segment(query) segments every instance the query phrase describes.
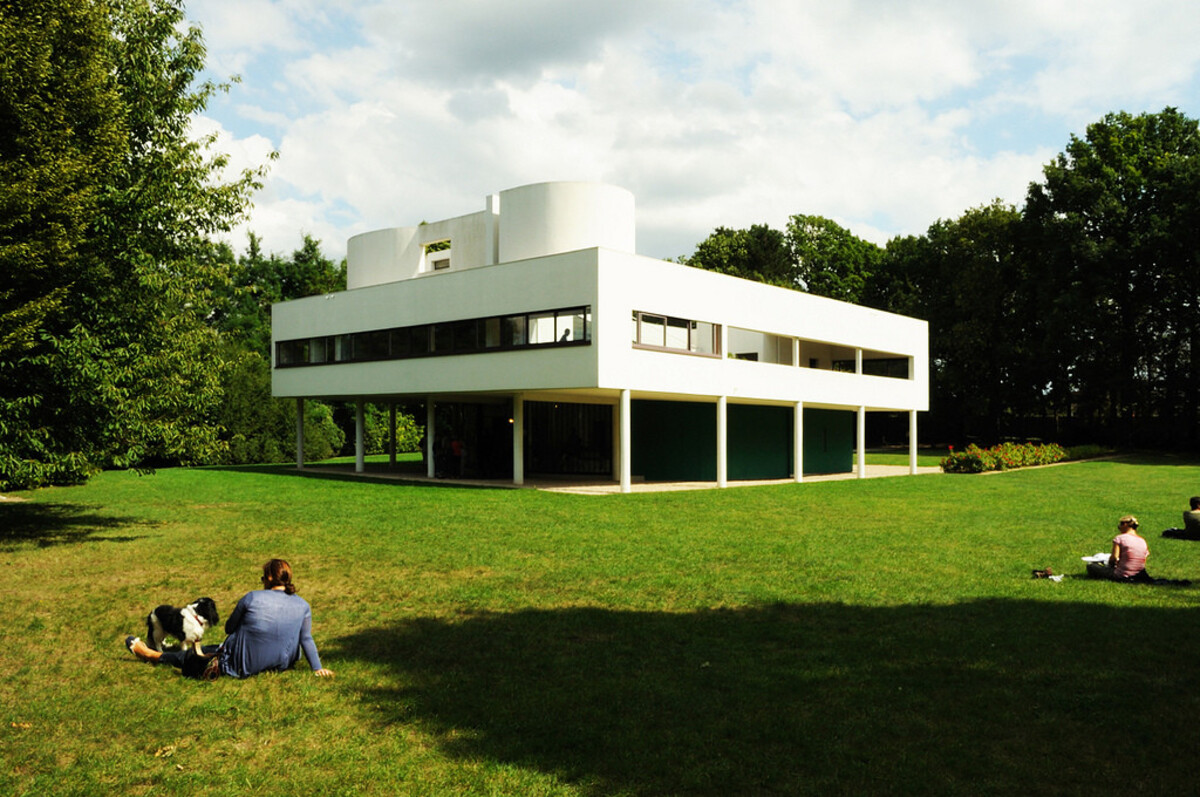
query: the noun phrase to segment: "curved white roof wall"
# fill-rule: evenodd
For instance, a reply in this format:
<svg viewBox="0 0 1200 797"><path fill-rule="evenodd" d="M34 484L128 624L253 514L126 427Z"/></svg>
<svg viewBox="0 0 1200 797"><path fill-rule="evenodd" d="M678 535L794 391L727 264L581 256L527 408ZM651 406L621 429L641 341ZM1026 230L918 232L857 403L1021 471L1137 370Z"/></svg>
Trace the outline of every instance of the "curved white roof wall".
<svg viewBox="0 0 1200 797"><path fill-rule="evenodd" d="M634 195L628 190L607 184L583 182L546 182L510 189L500 193L499 262L508 262L596 247L631 253L635 251Z"/></svg>
<svg viewBox="0 0 1200 797"><path fill-rule="evenodd" d="M358 235L348 241L347 264L349 289L415 278L444 270L458 271L596 247L629 253L635 252L635 215L633 194L624 188L595 182L545 182L509 189L487 197L485 211L412 227L387 228ZM430 244L450 247L429 252Z"/></svg>

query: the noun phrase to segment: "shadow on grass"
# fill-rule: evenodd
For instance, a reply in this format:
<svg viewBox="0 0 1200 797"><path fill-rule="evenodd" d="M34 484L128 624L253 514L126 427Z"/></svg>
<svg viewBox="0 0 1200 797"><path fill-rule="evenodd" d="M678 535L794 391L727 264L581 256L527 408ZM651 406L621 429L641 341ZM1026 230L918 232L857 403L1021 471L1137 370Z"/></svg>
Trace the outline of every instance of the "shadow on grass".
<svg viewBox="0 0 1200 797"><path fill-rule="evenodd" d="M1200 458L1194 453L1139 451L1138 451L1122 453L1106 458L1101 456L1100 461L1107 459L1121 464L1147 466L1161 466L1192 467L1200 465Z"/></svg>
<svg viewBox="0 0 1200 797"><path fill-rule="evenodd" d="M418 487L468 489L510 489L507 484L502 485L454 479L438 480L427 480L424 464L419 462L400 462L394 467L379 463L367 463L366 470L362 473L355 472L353 463L316 463L299 470L293 464L205 466L206 470L242 473L265 474L307 479L409 487Z"/></svg>
<svg viewBox="0 0 1200 797"><path fill-rule="evenodd" d="M1133 794L1190 791L1199 759L1194 743L1195 716L1200 715L1196 596L1180 590L1181 609L1121 609L1093 605L993 600L941 607L860 608L834 604L786 605L684 614L578 609L471 615L455 620L418 619L333 640L327 658L361 660L388 668L387 686L366 690L360 699L381 724L416 723L449 755L524 767L556 775L592 795L867 793L1085 793L1090 785L1116 782Z"/></svg>
<svg viewBox="0 0 1200 797"><path fill-rule="evenodd" d="M109 530L129 527L142 521L96 514L90 507L69 504L22 502L0 503L0 549L9 550L24 544L35 544L41 547L78 543L86 541L125 542L136 540L138 536L97 536Z"/></svg>

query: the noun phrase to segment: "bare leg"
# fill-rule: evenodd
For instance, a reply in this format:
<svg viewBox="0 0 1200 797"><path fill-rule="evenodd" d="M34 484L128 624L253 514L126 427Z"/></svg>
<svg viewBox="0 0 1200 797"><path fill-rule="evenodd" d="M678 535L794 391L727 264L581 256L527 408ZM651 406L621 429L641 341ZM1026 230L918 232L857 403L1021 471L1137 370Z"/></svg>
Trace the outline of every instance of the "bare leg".
<svg viewBox="0 0 1200 797"><path fill-rule="evenodd" d="M128 636L125 641L127 648L138 658L144 661L151 662L156 662L161 658L162 652L155 650L143 642L140 638L133 636Z"/></svg>

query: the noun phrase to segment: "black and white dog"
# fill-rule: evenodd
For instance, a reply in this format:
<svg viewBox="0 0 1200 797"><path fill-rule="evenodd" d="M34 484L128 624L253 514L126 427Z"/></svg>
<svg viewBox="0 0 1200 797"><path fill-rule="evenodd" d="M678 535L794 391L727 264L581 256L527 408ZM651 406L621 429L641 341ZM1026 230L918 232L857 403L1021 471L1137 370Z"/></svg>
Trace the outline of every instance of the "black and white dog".
<svg viewBox="0 0 1200 797"><path fill-rule="evenodd" d="M168 605L160 605L147 616L147 632L146 643L156 651L161 651L163 641L168 635L179 640L183 649L191 645L197 654L202 654L200 641L208 628L217 624L219 620L215 603L210 597L203 597L187 605L179 608Z"/></svg>

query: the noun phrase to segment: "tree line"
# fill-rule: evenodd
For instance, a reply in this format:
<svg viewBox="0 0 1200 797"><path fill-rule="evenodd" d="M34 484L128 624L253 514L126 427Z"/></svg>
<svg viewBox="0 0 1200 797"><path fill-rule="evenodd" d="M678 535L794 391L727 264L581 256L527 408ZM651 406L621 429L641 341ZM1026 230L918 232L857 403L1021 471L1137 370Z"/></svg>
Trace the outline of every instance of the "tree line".
<svg viewBox="0 0 1200 797"><path fill-rule="evenodd" d="M326 260L311 237L289 258L263 255L255 238L243 258L213 241L243 217L266 167L226 176L227 157L213 151L214 138L193 138L189 123L225 85L201 80L206 55L200 29L186 24L181 0L0 0L0 272L0 491L82 480L101 467L153 467L161 464L272 461L288 458L294 449L294 403L270 399L269 381L269 302L344 287L344 267ZM342 449L347 411L310 401L305 420L310 457L327 456ZM382 409L372 407L367 439L378 444Z"/></svg>
<svg viewBox="0 0 1200 797"><path fill-rule="evenodd" d="M895 237L882 247L861 239L826 217L793 215L782 232L761 224L745 229L718 228L682 263L926 319L930 323L931 411L922 423L924 440L989 444L1016 438L1195 449L1200 421L1200 135L1196 121L1169 107L1158 113L1110 113L1091 125L1043 168L1042 180L1031 184L1021 208L998 201L967 210L957 219L935 221L923 235Z"/></svg>
<svg viewBox="0 0 1200 797"><path fill-rule="evenodd" d="M193 138L189 123L225 85L200 79L206 57L201 31L186 24L182 0L0 0L0 362L0 491L82 480L99 468L148 468L169 464L281 462L294 456L295 403L270 398L270 303L345 288L345 265L327 259L311 236L290 256L266 255L255 236L242 256L216 241L244 217L267 166L231 175L212 138ZM1020 208L994 202L932 224L924 235L897 237L880 248L821 216L794 215L782 232L760 224L744 230L718 228L683 263L927 319L931 328L931 411L923 426L925 439L949 442L1034 437L1059 441L1196 446L1199 408L1195 382L1200 346L1200 142L1195 121L1169 107L1157 114L1108 114L1049 163ZM306 402L306 459L343 452L353 423L350 407ZM368 406L366 436L369 450L383 450L385 408ZM401 416L401 448L414 449L421 433L410 416Z"/></svg>

